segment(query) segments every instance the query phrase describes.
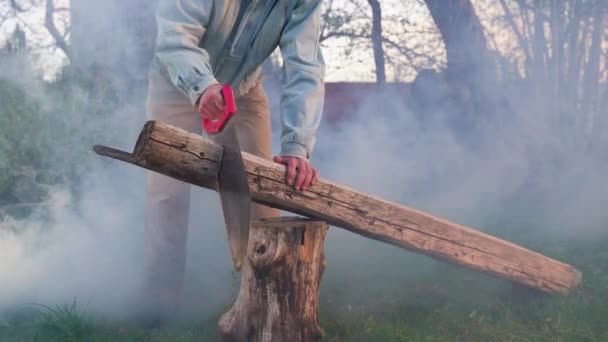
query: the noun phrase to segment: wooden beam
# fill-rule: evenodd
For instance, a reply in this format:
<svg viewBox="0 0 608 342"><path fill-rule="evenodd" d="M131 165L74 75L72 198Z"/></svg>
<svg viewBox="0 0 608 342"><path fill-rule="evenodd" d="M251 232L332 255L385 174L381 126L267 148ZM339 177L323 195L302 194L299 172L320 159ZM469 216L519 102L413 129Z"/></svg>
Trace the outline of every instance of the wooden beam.
<svg viewBox="0 0 608 342"><path fill-rule="evenodd" d="M468 268L508 279L516 283L548 293L565 294L580 284L582 274L573 267L501 239L411 208L384 200L323 179L316 185L303 192L297 192L286 182L284 166L243 152L243 157L253 201L321 220L361 235ZM97 153L137 165L195 185L217 190L216 178L221 163L222 146L200 136L160 122L150 121L144 127L131 155L101 146L94 147Z"/></svg>

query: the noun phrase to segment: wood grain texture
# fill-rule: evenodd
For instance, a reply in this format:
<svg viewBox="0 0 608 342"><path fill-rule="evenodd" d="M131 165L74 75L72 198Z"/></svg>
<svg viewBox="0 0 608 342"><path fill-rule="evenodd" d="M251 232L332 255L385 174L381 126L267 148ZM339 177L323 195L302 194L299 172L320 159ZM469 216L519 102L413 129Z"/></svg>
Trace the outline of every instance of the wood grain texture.
<svg viewBox="0 0 608 342"><path fill-rule="evenodd" d="M509 242L464 226L450 222L421 211L381 199L323 179L304 192L297 192L286 183L284 166L243 152L243 157L253 201L321 220L364 236L472 269L508 279L520 284L549 293L565 294L580 284L582 274L573 267ZM222 147L198 135L158 122L150 121L144 127L134 150L132 163L139 166L206 188L217 190L216 177L221 163Z"/></svg>
<svg viewBox="0 0 608 342"><path fill-rule="evenodd" d="M241 273L241 281L239 294L232 308L221 317L218 324L220 337L223 341L238 342L306 342L317 341L324 335L318 323L319 290L321 278L325 268L325 260L323 249L327 228L327 223L304 219L276 218L252 222L250 242Z"/></svg>

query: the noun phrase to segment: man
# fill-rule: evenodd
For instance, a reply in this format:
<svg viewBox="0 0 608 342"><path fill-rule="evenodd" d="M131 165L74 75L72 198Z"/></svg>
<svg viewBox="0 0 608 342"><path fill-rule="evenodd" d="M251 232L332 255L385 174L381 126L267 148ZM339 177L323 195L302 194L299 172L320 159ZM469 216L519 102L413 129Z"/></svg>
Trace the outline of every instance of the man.
<svg viewBox="0 0 608 342"><path fill-rule="evenodd" d="M320 123L324 93L324 63L319 44L320 24L320 0L161 0L156 13L158 31L154 61L150 74L147 108L149 118L161 121L197 133L201 132L201 116L213 119L222 115L223 107L221 84L228 84L234 87L238 111L223 131L236 130L241 149L264 158L271 158L271 132L268 102L261 83L261 64L279 46L283 59L283 93L281 99L281 152L273 161L286 165L288 182L292 182L297 190L304 190L318 181L318 173L310 164L308 160L315 143L315 134ZM147 187L148 195L146 228L148 267L146 299L149 313L160 319L166 318L174 312L177 306L185 268L185 251L189 212L189 185L157 173L149 173ZM279 210L253 204L252 220L279 215ZM220 133L209 137L222 144L231 143L225 134Z"/></svg>

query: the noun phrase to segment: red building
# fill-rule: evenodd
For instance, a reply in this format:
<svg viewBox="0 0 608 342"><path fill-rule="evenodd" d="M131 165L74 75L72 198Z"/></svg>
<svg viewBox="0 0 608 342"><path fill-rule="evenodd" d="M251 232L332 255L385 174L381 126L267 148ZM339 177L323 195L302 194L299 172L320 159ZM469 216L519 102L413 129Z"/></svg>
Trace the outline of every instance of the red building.
<svg viewBox="0 0 608 342"><path fill-rule="evenodd" d="M360 109L367 101L380 99L384 97L393 101L401 101L405 103L410 94L411 85L408 83L389 83L382 85L376 83L366 82L329 82L325 84L325 94L324 121L332 125L345 119ZM380 114L382 109L378 107L378 112L372 114Z"/></svg>

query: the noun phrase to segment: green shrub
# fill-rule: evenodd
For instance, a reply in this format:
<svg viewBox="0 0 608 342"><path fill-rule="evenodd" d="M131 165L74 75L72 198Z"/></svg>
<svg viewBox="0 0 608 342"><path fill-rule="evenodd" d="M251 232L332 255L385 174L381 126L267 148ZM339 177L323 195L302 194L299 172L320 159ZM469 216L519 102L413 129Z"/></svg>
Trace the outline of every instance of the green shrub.
<svg viewBox="0 0 608 342"><path fill-rule="evenodd" d="M10 185L19 174L23 172L23 167L29 166L26 160L28 156L31 152L28 146L28 138L33 132L33 128L41 118L40 112L35 102L25 94L25 92L8 80L4 79L0 79L0 194L5 194Z"/></svg>
<svg viewBox="0 0 608 342"><path fill-rule="evenodd" d="M7 214L20 217L27 216L29 211L37 206L18 206L24 203L32 204L41 203L48 199L48 192L53 186L62 185L75 189L82 175L89 171L95 156L91 151L93 144L101 142L104 135L119 134L103 127L113 127L110 113L116 106L116 102L108 94L112 93L111 84L105 86L104 93L98 93L84 75L63 77L51 83L33 78L27 82L0 76L0 219ZM32 83L30 89L24 90L28 82Z"/></svg>

